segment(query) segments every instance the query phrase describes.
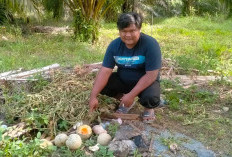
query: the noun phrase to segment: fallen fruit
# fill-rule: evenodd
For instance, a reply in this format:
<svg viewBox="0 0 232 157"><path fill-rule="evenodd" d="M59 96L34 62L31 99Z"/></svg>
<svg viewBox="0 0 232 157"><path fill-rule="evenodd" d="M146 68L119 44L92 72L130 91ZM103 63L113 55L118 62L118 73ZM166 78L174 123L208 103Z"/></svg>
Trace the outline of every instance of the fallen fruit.
<svg viewBox="0 0 232 157"><path fill-rule="evenodd" d="M97 143L98 143L103 146L107 146L111 140L112 139L110 135L106 133L103 133L99 135L97 139Z"/></svg>
<svg viewBox="0 0 232 157"><path fill-rule="evenodd" d="M73 134L69 135L69 136L66 142L66 145L69 149L74 150L78 149L82 144L82 142L81 137L77 134Z"/></svg>
<svg viewBox="0 0 232 157"><path fill-rule="evenodd" d="M86 125L82 125L78 127L76 131L76 132L81 138L81 139L85 140L89 138L92 134L92 130L90 126Z"/></svg>
<svg viewBox="0 0 232 157"><path fill-rule="evenodd" d="M64 145L65 145L65 143L68 137L66 134L62 133L58 135L55 137L55 138L54 142L56 146L60 147Z"/></svg>
<svg viewBox="0 0 232 157"><path fill-rule="evenodd" d="M93 128L93 132L98 135L102 133L107 133L107 131L100 125L95 125Z"/></svg>
<svg viewBox="0 0 232 157"><path fill-rule="evenodd" d="M50 147L48 146L53 146L52 142L46 139L42 139L40 140L41 142L40 147L44 149L45 148Z"/></svg>

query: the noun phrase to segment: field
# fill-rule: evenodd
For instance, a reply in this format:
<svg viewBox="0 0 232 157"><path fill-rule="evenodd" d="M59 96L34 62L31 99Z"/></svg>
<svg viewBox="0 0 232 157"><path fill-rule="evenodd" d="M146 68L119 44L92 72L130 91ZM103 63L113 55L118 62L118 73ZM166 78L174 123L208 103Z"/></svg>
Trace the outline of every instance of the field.
<svg viewBox="0 0 232 157"><path fill-rule="evenodd" d="M169 59L173 66L177 74L188 75L193 77L199 75L212 75L219 76L221 79L209 82L200 86L192 86L188 88L183 88L179 79L167 79L161 80L162 93L165 99L168 103L168 107L156 110L157 118L156 122L160 127L160 129L167 129L183 133L200 141L219 156L232 156L232 83L222 77L232 77L232 20L225 20L218 17L208 17L202 18L201 17L183 17L164 19L155 19L153 24L144 24L142 28L142 32L155 37L160 44L162 51L163 59ZM118 32L115 24L110 23L102 23L99 41L92 45L88 43L80 42L73 39L71 33L55 35L49 34L34 34L21 35L20 28L16 28L11 26L0 26L1 37L7 38L7 40L0 39L0 72L3 72L20 68L28 70L45 66L51 64L58 63L65 67L69 67L102 61L107 45L114 39L118 37ZM60 26L65 26L65 23L59 23ZM49 25L57 25L55 22ZM44 85L40 82L42 87Z"/></svg>

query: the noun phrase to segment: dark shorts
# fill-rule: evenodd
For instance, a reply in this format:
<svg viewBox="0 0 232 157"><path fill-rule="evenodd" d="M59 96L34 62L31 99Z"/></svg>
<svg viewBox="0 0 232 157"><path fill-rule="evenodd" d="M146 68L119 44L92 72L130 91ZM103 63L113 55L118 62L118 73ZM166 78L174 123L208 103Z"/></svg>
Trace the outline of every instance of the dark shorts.
<svg viewBox="0 0 232 157"><path fill-rule="evenodd" d="M117 73L112 73L107 84L103 90L102 89L101 94L113 97L117 96L119 94L124 94L128 93L133 89L136 84L137 83L126 84L121 80L120 79ZM145 107L150 109L159 106L160 100L160 82L157 80L145 89L138 95L140 104Z"/></svg>

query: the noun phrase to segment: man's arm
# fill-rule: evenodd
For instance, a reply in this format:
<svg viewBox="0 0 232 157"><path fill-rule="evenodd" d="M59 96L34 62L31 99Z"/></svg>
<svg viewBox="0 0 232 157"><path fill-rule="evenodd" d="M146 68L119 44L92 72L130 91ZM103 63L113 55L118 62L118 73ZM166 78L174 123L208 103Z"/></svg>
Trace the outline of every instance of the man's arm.
<svg viewBox="0 0 232 157"><path fill-rule="evenodd" d="M108 81L110 76L112 73L113 69L104 67L101 67L101 68L98 74L94 83L93 89L92 89L89 102L90 112L91 112L97 108L98 104L97 95L98 97L98 95L106 85Z"/></svg>
<svg viewBox="0 0 232 157"><path fill-rule="evenodd" d="M142 91L152 84L157 78L159 72L158 68L157 70L149 71L147 71L145 75L142 77L140 79L136 85L130 92L126 94L122 97L121 104L123 104L127 107L131 107L130 106L133 102L135 97L139 95Z"/></svg>

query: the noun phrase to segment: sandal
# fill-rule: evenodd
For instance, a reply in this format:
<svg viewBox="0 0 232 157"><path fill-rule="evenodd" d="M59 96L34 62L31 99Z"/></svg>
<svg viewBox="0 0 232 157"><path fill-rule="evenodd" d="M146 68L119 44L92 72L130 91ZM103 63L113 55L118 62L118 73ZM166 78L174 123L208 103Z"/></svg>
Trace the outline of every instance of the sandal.
<svg viewBox="0 0 232 157"><path fill-rule="evenodd" d="M151 123L154 122L155 118L155 116L154 111L144 111L142 115L143 122L147 123Z"/></svg>
<svg viewBox="0 0 232 157"><path fill-rule="evenodd" d="M124 104L118 107L118 110L117 108L116 113L125 114L127 114L130 110L135 104L135 100L132 105L129 107L125 107Z"/></svg>

